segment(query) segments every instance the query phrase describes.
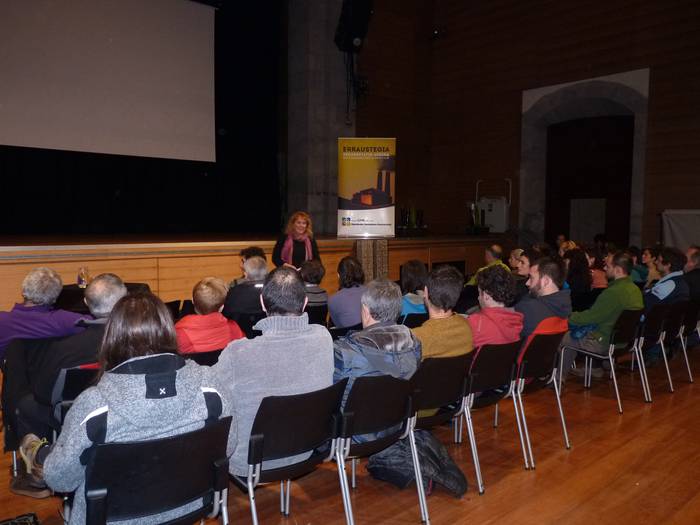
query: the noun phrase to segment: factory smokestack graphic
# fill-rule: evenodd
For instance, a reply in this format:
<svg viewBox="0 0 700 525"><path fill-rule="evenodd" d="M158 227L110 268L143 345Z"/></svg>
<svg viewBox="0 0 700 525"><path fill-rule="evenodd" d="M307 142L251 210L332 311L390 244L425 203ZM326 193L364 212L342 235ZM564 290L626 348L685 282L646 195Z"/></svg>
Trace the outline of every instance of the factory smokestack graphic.
<svg viewBox="0 0 700 525"><path fill-rule="evenodd" d="M381 170L377 172L377 185L376 187L378 191L382 191L382 187L383 171L381 171Z"/></svg>
<svg viewBox="0 0 700 525"><path fill-rule="evenodd" d="M385 175L384 186L384 191L390 199L391 197L391 173L390 171L386 171Z"/></svg>

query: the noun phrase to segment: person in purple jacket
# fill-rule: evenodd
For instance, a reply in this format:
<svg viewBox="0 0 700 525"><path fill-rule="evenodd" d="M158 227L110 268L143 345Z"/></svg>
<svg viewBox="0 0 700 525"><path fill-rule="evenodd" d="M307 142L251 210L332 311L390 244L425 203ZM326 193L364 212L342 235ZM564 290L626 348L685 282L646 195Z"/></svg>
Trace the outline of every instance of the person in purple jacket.
<svg viewBox="0 0 700 525"><path fill-rule="evenodd" d="M84 328L75 325L80 319L92 319L91 316L52 308L62 290L62 281L58 273L51 269L44 267L40 267L30 271L22 282L22 294L24 301L16 304L9 312L0 312L0 363L3 359L6 348L12 339L32 339L69 336L81 332Z"/></svg>

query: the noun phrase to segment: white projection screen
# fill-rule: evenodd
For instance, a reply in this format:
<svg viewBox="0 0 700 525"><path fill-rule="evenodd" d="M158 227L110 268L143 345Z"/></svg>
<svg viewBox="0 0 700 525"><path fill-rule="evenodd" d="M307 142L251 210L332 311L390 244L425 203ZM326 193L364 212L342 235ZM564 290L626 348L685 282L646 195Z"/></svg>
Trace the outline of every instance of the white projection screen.
<svg viewBox="0 0 700 525"><path fill-rule="evenodd" d="M205 161L215 161L214 41L214 8L187 0L1 0L0 5L0 144L41 148Z"/></svg>

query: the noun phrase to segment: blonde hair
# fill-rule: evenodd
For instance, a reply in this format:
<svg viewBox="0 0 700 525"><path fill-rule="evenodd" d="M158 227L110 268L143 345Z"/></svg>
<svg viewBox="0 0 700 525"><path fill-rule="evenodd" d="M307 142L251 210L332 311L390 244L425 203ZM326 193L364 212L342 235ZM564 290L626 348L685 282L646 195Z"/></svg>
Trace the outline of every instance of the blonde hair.
<svg viewBox="0 0 700 525"><path fill-rule="evenodd" d="M291 215L286 227L285 232L288 235L292 234L294 230L294 224L296 220L301 219L305 220L307 223L306 233L309 237L313 236L312 222L311 218L309 214L303 211L297 211Z"/></svg>
<svg viewBox="0 0 700 525"><path fill-rule="evenodd" d="M570 250L572 250L578 248L577 244L574 241L569 240L562 242L563 243L559 246L559 250L562 256L563 256L563 254Z"/></svg>
<svg viewBox="0 0 700 525"><path fill-rule="evenodd" d="M194 287L192 293L194 306L197 313L204 315L218 311L224 303L226 297L229 289L228 285L221 279L216 277L206 277L198 282Z"/></svg>

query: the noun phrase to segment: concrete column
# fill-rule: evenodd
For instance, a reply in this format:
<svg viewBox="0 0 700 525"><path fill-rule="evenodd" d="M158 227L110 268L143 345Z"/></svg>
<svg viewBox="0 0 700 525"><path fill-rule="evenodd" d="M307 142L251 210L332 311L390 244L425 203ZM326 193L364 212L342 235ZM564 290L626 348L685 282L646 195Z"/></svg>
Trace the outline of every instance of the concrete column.
<svg viewBox="0 0 700 525"><path fill-rule="evenodd" d="M315 233L335 234L337 229L337 137L342 136L355 136L354 112L351 125L346 124L345 110L346 98L346 80L344 56L336 47L333 40L343 0L288 0L288 106L287 205L288 211L305 210L313 216Z"/></svg>

